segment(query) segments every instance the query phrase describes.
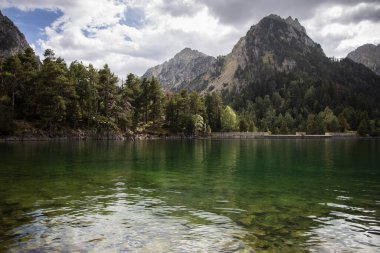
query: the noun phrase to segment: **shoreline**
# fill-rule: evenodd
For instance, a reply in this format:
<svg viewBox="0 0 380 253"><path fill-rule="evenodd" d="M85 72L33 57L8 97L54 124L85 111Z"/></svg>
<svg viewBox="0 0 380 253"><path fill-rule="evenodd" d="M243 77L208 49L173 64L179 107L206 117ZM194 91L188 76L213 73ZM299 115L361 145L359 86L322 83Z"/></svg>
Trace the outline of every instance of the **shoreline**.
<svg viewBox="0 0 380 253"><path fill-rule="evenodd" d="M0 143L23 142L38 142L61 141L128 141L161 140L182 140L199 139L222 140L322 140L335 139L333 140L342 139L379 139L379 137L352 135L293 135L295 134L287 135L275 135L251 133L242 133L238 134L220 133L211 134L208 136L196 136L174 135L163 136L148 134L125 135L113 133L108 136L106 135L74 135L70 134L66 135L51 136L38 134L34 135L22 135L0 136Z"/></svg>

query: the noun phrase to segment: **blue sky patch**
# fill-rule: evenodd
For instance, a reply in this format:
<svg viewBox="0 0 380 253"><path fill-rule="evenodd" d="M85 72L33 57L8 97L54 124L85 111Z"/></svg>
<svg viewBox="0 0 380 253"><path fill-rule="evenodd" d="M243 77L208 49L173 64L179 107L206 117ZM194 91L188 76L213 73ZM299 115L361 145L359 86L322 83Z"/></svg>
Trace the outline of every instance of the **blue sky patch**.
<svg viewBox="0 0 380 253"><path fill-rule="evenodd" d="M43 29L48 26L52 23L58 18L64 14L60 11L56 11L40 9L36 9L31 11L22 11L16 8L9 8L2 10L3 15L4 15L11 19L25 36L27 40L30 44L35 43L39 39L44 39L46 38L43 33Z"/></svg>
<svg viewBox="0 0 380 253"><path fill-rule="evenodd" d="M93 38L95 35L95 33L88 31L90 30L85 29L81 29L82 34L86 37L89 38Z"/></svg>
<svg viewBox="0 0 380 253"><path fill-rule="evenodd" d="M127 8L125 15L121 22L121 24L127 25L127 26L136 28L138 29L143 27L145 20L144 15L144 11L140 9L136 8Z"/></svg>

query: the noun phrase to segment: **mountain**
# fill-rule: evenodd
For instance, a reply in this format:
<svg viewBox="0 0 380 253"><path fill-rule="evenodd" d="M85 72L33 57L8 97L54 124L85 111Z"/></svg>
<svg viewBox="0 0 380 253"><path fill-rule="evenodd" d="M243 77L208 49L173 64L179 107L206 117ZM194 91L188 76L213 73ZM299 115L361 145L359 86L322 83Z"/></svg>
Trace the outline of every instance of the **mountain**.
<svg viewBox="0 0 380 253"><path fill-rule="evenodd" d="M253 81L258 81L262 79L263 73L289 72L295 70L303 71L308 70L314 71L316 67L314 63L315 59L326 58L319 44L315 43L306 33L305 28L299 23L298 19L289 18L285 19L273 14L264 18L256 25L252 26L245 36L241 38L233 48L231 53L225 56L221 56L216 59L202 54L204 60L202 65L197 65L196 61L185 61L186 57L179 57L184 51L197 52L189 49L185 49L168 62L148 70L143 77L149 77L154 76L158 78L166 89L170 89L174 91L180 88L186 88L190 90L206 91L231 89L244 87ZM184 76L187 78L174 78L178 76ZM187 66L178 68L177 66Z"/></svg>
<svg viewBox="0 0 380 253"><path fill-rule="evenodd" d="M312 68L311 64L307 59L311 57L321 58L325 57L320 45L312 41L306 33L305 28L301 26L298 20L290 17L283 19L280 17L272 14L262 19L258 24L251 27L244 38L243 36L234 47L231 53L224 58L222 70L215 79L211 80L209 90L222 90L226 88L231 89L235 87L238 89L247 85L253 81L263 81L262 77L270 73L283 72L288 72L294 70L303 70Z"/></svg>
<svg viewBox="0 0 380 253"><path fill-rule="evenodd" d="M359 47L355 50L351 52L346 57L356 62L364 65L373 71L378 75L380 75L380 44L376 46L377 45L370 44L366 44L364 45Z"/></svg>
<svg viewBox="0 0 380 253"><path fill-rule="evenodd" d="M379 108L380 94L380 77L363 65L359 64L348 58L340 60L326 57L320 45L312 40L307 34L305 29L298 20L291 17L285 19L275 15L269 15L250 28L244 37L240 38L229 54L212 59L201 67L194 63L190 64L179 57L180 53L166 63L148 71L149 76L157 76L166 89L176 92L182 89L203 93L207 97L210 93L215 91L220 94L224 102L239 112L241 118L245 123L254 124L260 129L278 132L282 127L285 131L287 126L296 126L311 133L322 133L326 130L335 131L361 128L364 132L379 128L380 135L380 112ZM187 76L179 81L177 85L166 77ZM324 129L319 123L324 120L329 122ZM287 115L288 120L283 119Z"/></svg>
<svg viewBox="0 0 380 253"><path fill-rule="evenodd" d="M165 89L176 92L182 89L200 91L193 93L183 92L164 95L157 81L143 80L130 73L125 86L117 87L117 79L107 65L100 71L74 61L68 69L62 58L49 57L39 66L32 49L26 49L24 54L19 54L1 63L0 76L4 77L0 83L0 134L8 135L16 131L24 135L24 121L34 127L30 132L40 129L53 134L60 129L80 128L100 133L113 129L117 131L135 130L142 133L173 134L189 134L215 132L226 130L257 131L285 134L299 132L322 135L326 132L345 132L353 129L362 135L380 136L380 77L368 68L347 58L340 60L327 58L321 47L310 38L298 20L290 17L286 19L270 14L251 27L244 37L240 38L229 54L215 58L191 49L186 48L164 63L148 70L144 77L158 77ZM22 35L7 18L2 17L2 42L10 55L28 46Z"/></svg>
<svg viewBox="0 0 380 253"><path fill-rule="evenodd" d="M216 60L214 57L208 56L200 52L193 50L189 48L185 48L168 61L162 64L149 69L146 72L143 76L143 78L147 78L156 77L160 82L165 90L169 90L178 91L188 86L190 82L198 76L203 74L212 67Z"/></svg>
<svg viewBox="0 0 380 253"><path fill-rule="evenodd" d="M4 59L8 57L25 51L29 46L29 45L24 36L13 22L7 17L3 15L0 10L0 59Z"/></svg>

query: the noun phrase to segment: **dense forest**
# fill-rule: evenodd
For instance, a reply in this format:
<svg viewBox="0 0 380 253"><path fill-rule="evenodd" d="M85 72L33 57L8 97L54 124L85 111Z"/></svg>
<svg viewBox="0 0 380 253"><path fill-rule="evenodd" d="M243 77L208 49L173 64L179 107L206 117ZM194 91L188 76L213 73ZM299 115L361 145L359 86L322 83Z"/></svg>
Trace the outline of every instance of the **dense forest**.
<svg viewBox="0 0 380 253"><path fill-rule="evenodd" d="M362 135L369 134L375 136L380 135L380 110L379 106L380 92L380 78L367 68L348 59L336 60L315 54L309 57L303 57L303 64L289 72L277 72L269 68L263 63L236 73L239 80L246 83L242 90L233 90L222 94L225 102L229 104L234 108L239 108L240 122L249 121L253 119L258 128L262 130L268 130L274 133L286 133L298 131L304 131L310 134L322 134L326 132L336 132L357 131Z"/></svg>
<svg viewBox="0 0 380 253"><path fill-rule="evenodd" d="M162 135L178 134L191 135L204 135L211 132L228 131L265 131L274 134L289 134L298 131L304 131L310 134L323 134L327 131L334 132L357 131L362 135L380 136L380 113L373 100L363 99L360 92L352 95L346 87L333 85L308 76L294 76L290 74L278 74L265 82L252 84L242 91L233 91L221 94L213 93L202 95L184 90L178 93L164 93L156 79L141 79L133 74L129 74L125 81L120 81L106 64L102 69L95 69L92 65L86 66L76 60L68 66L62 58L56 56L52 50L46 50L42 63L35 55L30 47L25 52L2 61L0 67L0 135L13 135L26 123L32 127L46 131L53 137L57 131L68 129L79 129L103 133L116 132L126 134L144 133ZM345 68L352 67L347 61ZM367 89L364 83L361 89Z"/></svg>

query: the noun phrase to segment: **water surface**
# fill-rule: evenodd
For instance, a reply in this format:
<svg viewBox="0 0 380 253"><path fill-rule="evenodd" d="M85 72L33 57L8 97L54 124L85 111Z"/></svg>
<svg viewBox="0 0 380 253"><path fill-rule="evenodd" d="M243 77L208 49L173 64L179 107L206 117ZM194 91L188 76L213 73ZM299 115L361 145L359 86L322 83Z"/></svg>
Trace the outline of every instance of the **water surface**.
<svg viewBox="0 0 380 253"><path fill-rule="evenodd" d="M0 252L71 252L75 251L96 252L248 252L252 251L281 252L380 252L380 140L196 140L192 141L91 142L0 143Z"/></svg>

